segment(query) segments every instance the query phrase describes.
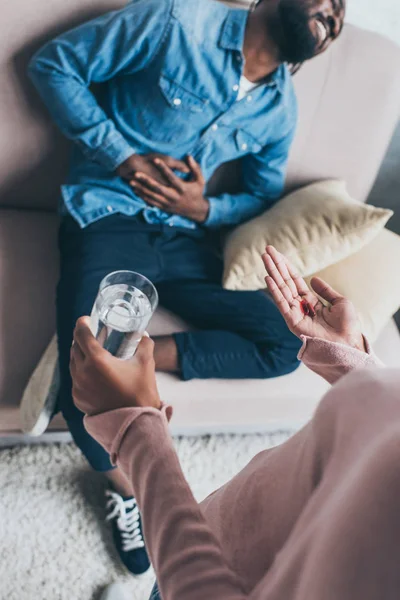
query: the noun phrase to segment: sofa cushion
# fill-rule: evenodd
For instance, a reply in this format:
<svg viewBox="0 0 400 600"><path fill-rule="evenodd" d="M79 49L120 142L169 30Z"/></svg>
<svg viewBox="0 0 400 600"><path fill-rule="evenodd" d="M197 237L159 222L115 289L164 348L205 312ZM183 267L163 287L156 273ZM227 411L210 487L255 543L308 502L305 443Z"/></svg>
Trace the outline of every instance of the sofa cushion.
<svg viewBox="0 0 400 600"><path fill-rule="evenodd" d="M179 435L194 435L216 433L245 433L297 429L311 417L320 399L330 386L321 378L302 365L297 371L283 377L266 380L195 380L183 382L173 375L158 373L157 380L161 396L164 401L174 406L174 416L171 422L172 433ZM400 336L393 320L389 322L374 346L374 350L387 366L400 367ZM171 314L161 309L153 320L154 332L167 334L185 327L183 323ZM18 406L2 408L0 434L4 435L4 429L10 434L20 432L20 426ZM59 413L50 424L49 431L62 431L66 429L66 424Z"/></svg>
<svg viewBox="0 0 400 600"><path fill-rule="evenodd" d="M58 258L56 246L57 219L51 215L21 211L1 211L0 222L0 276L4 290L1 297L0 314L2 321L2 334L0 341L0 435L20 432L19 403L30 376L54 334L55 325L54 296L58 270ZM270 380L246 380L242 381L214 380L183 382L171 375L159 373L158 381L162 398L175 406L175 415L172 426L176 433L206 433L214 431L259 431L299 424L308 418L327 387L325 382L302 365L296 372L284 377ZM400 367L400 337L392 320L375 345L378 354L388 365ZM160 309L154 317L149 328L152 335L165 335L188 327L182 320ZM54 430L66 429L62 418L59 414L49 426Z"/></svg>
<svg viewBox="0 0 400 600"><path fill-rule="evenodd" d="M347 192L345 182L332 180L314 183L290 194L263 214L236 228L225 240L223 285L226 289L244 291L265 289L265 269L260 259L267 245L273 245L291 261L302 276L310 275L339 261L359 250L376 236L384 227L393 212L354 201Z"/></svg>
<svg viewBox="0 0 400 600"><path fill-rule="evenodd" d="M215 380L182 382L172 375L158 373L158 382L162 399L180 408L176 425L186 432L208 426L215 420L215 425L229 432L241 413L232 414L232 401L236 402L236 410L239 411L241 394L246 403L246 409L243 413L243 426L257 423L256 415L258 411L265 416L266 421L259 424L261 429L272 426L283 426L285 422L294 426L307 418L318 399L328 387L325 382L302 365L298 371L284 377L261 381L242 380L228 381ZM384 229L377 237L359 252L318 274L355 303L360 314L364 332L371 342L376 339L400 304L400 273L397 268L397 258L400 254L400 237ZM53 339L31 378L24 395L29 407L29 399L57 393L57 386L52 385L57 359L57 346ZM189 329L180 318L160 308L150 323L149 332L153 335L165 335ZM391 351L395 352L393 365L400 366L400 337L392 332L391 337L386 334L387 346L384 353L381 349L382 342L378 345L382 358L387 361ZM223 408L227 403L230 407L223 418ZM210 411L210 402L214 402L215 415ZM268 403L268 411L262 410L262 402ZM200 414L191 413L193 406ZM249 404L252 412L248 416Z"/></svg>
<svg viewBox="0 0 400 600"><path fill-rule="evenodd" d="M372 343L376 340L390 318L400 308L400 270L398 265L400 254L400 237L385 228L378 236L360 251L333 265L321 271L317 275L325 280L335 289L353 302L359 314L362 323L363 331Z"/></svg>

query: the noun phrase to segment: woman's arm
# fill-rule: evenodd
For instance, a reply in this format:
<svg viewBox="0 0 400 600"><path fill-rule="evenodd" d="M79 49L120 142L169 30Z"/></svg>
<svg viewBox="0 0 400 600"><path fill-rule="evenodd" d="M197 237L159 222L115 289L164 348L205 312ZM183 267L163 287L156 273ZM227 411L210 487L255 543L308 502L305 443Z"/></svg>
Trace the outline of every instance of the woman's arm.
<svg viewBox="0 0 400 600"><path fill-rule="evenodd" d="M353 369L368 366L383 366L373 353L367 340L362 334L360 322L354 306L350 301L338 293L325 282L316 277L311 280L312 291L287 259L272 246L268 246L263 258L267 273L266 282L271 295L291 331L304 342L298 356L308 367L331 383L335 383L338 379Z"/></svg>
<svg viewBox="0 0 400 600"><path fill-rule="evenodd" d="M299 353L298 357L308 368L316 373L332 384L348 373L355 369L373 366L384 366L373 352L367 339L364 338L365 351L360 350L337 342L328 341L321 339L302 336L303 341L303 345Z"/></svg>
<svg viewBox="0 0 400 600"><path fill-rule="evenodd" d="M86 413L85 425L90 434L109 452L114 463L121 467L132 483L135 495L142 514L146 544L159 581L163 600L245 600L246 596L236 575L228 565L220 545L212 532L191 492L183 474L167 427L170 408L161 405L155 382L153 344L147 337L143 339L134 358L129 361L122 361L112 356L101 347L90 331L89 320L84 318L78 322L71 354L71 367L74 400L79 409Z"/></svg>
<svg viewBox="0 0 400 600"><path fill-rule="evenodd" d="M126 414L118 415L119 410L92 417L86 417L85 424L87 430L93 437L102 439L106 450L111 451L113 459L131 481L136 499L141 512L146 546L157 576L163 600L212 600L241 600L247 597L240 585L238 578L228 565L220 545L211 530L185 479L167 427L168 422L164 411L130 408ZM117 434L119 417L123 434ZM113 428L108 425L110 414L113 419ZM108 436L105 440L104 433L108 426Z"/></svg>
<svg viewBox="0 0 400 600"><path fill-rule="evenodd" d="M287 552L247 595L237 576L230 566L220 545L193 496L183 474L168 431L169 407L162 406L157 391L154 374L153 347L151 340L144 339L132 361L122 361L111 356L94 339L87 324L81 320L76 331L71 363L74 399L79 409L87 413L85 424L88 431L110 453L113 463L118 465L131 481L142 515L146 544L158 579L163 600L262 600L285 597L285 586L295 586L293 575L305 571L299 565L298 546L294 545L289 556ZM304 441L314 447L315 424L306 427L297 437L297 444L292 450L295 464L305 450ZM317 460L309 457L316 470L310 468L307 472L316 474L320 467L320 454L316 453ZM230 495L235 503L234 484ZM282 585L283 592L276 589ZM276 564L281 565L277 573Z"/></svg>

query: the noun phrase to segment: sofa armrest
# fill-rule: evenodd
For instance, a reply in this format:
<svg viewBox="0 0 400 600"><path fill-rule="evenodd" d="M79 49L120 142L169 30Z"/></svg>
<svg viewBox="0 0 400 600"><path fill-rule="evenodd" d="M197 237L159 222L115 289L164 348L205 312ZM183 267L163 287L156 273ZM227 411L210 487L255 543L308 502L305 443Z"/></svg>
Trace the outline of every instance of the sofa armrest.
<svg viewBox="0 0 400 600"><path fill-rule="evenodd" d="M57 225L58 219L55 215L33 211L11 210L1 209L0 214L0 283L1 287L0 306L0 406L19 404L25 385L55 331L55 290L58 274Z"/></svg>

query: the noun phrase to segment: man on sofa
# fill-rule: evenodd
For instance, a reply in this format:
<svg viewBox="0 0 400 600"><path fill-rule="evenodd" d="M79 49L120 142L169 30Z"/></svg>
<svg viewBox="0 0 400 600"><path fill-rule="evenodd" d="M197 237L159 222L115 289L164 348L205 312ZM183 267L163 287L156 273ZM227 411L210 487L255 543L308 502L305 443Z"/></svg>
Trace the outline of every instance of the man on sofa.
<svg viewBox="0 0 400 600"><path fill-rule="evenodd" d="M57 407L37 407L44 425L43 411L62 410L74 439L94 469L105 473L113 486L108 493L109 518L113 520L116 545L127 568L134 573L144 572L149 565L143 542L140 519L129 483L118 469L113 469L107 452L83 429L83 414L72 404L69 355L75 321L82 315L90 313L101 279L111 271L123 269L139 271L156 283L162 305L192 323L197 330L155 339L156 369L179 374L180 378L269 378L289 373L296 368L299 342L289 331L272 301L263 292L230 292L221 287L222 262L217 253L217 234L222 227L237 225L268 209L282 194L288 153L296 126L297 110L290 70L326 49L342 30L344 11L343 0L262 0L249 11L232 9L210 0L135 0L121 10L107 14L66 33L46 45L30 62L30 75L58 126L75 143L68 179L62 187L60 242L61 272L57 295L59 353L61 386ZM220 164L242 157L242 192L211 197L205 194L205 184ZM90 85L101 84L95 96Z"/></svg>

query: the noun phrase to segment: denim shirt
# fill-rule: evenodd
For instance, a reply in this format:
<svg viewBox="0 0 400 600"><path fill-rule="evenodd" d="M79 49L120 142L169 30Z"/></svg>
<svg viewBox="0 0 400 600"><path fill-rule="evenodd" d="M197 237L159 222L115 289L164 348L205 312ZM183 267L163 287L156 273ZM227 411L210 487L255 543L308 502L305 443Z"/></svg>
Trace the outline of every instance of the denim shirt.
<svg viewBox="0 0 400 600"><path fill-rule="evenodd" d="M282 193L288 154L297 119L297 104L289 71L285 65L280 66L265 84L259 86L240 101L236 100L244 65L243 46L248 10L230 8L214 0L134 0L121 10L108 13L63 34L43 47L30 62L29 73L55 121L65 135L76 143L67 180L62 187L63 211L68 212L84 227L101 218L118 212L131 216L141 211L148 223L166 222L172 226L194 228L198 226L192 221L147 205L116 173L117 167L133 153L161 152L180 160L190 153L200 163L206 182L220 164L242 157L243 183L241 193L208 197L210 207L205 227L232 226L249 219L268 209ZM90 87L101 82L100 94L95 96Z"/></svg>

